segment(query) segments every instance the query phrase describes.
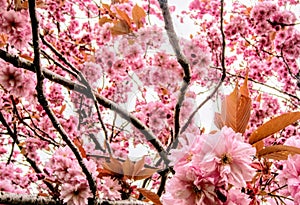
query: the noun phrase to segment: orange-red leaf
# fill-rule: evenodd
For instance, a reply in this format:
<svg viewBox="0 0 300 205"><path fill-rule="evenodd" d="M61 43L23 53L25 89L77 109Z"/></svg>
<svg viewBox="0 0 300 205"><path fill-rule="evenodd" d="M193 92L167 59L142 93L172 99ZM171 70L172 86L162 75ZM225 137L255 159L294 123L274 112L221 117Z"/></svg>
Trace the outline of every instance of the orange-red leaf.
<svg viewBox="0 0 300 205"><path fill-rule="evenodd" d="M231 127L235 132L244 133L248 124L250 118L251 104L251 100L249 96L247 84L247 75L246 77L243 86L241 86L241 89L238 89L238 85L236 83L236 87L230 95L226 96L222 103L222 110L221 115L222 119L226 126Z"/></svg>
<svg viewBox="0 0 300 205"><path fill-rule="evenodd" d="M38 196L49 197L49 194L41 192L40 193L39 191Z"/></svg>
<svg viewBox="0 0 300 205"><path fill-rule="evenodd" d="M2 33L0 35L0 48L1 48L7 44L7 42L8 38L6 34Z"/></svg>
<svg viewBox="0 0 300 205"><path fill-rule="evenodd" d="M257 152L258 152L264 148L264 142L262 141L260 141L258 142L254 144L253 143L253 147L255 147Z"/></svg>
<svg viewBox="0 0 300 205"><path fill-rule="evenodd" d="M20 11L18 10L24 9L28 9L28 0L15 0L14 2L15 6L15 10ZM44 0L37 0L36 2L36 6L37 8L41 8L46 5L45 4Z"/></svg>
<svg viewBox="0 0 300 205"><path fill-rule="evenodd" d="M134 177L133 175L133 179L135 180L138 180L145 179L153 175L157 170L157 169L144 168L144 169L136 173Z"/></svg>
<svg viewBox="0 0 300 205"><path fill-rule="evenodd" d="M124 176L130 179L132 178L133 174L134 167L134 163L127 157L127 159L123 163L122 168L123 166L123 172Z"/></svg>
<svg viewBox="0 0 300 205"><path fill-rule="evenodd" d="M23 9L27 9L28 7L28 1L19 0L15 0L14 2L15 8L17 11Z"/></svg>
<svg viewBox="0 0 300 205"><path fill-rule="evenodd" d="M265 123L256 129L251 135L249 139L249 143L252 144L253 144L281 130L289 125L290 125L300 119L300 112L289 112L276 117Z"/></svg>
<svg viewBox="0 0 300 205"><path fill-rule="evenodd" d="M157 194L150 191L146 189L142 188L141 188L136 189L144 196L148 199L154 203L154 205L162 205L161 200L160 202L160 198Z"/></svg>
<svg viewBox="0 0 300 205"><path fill-rule="evenodd" d="M103 16L105 17L100 18L99 21L99 25L101 26L105 24L106 23L111 23L114 21L112 19L108 19L110 18Z"/></svg>
<svg viewBox="0 0 300 205"><path fill-rule="evenodd" d="M133 8L132 11L132 15L134 23L136 24L137 28L139 28L143 25L142 24L141 20L145 17L146 17L146 13L143 8L142 8L136 4Z"/></svg>
<svg viewBox="0 0 300 205"><path fill-rule="evenodd" d="M122 35L130 33L130 28L127 23L127 22L123 20L119 20L119 22L118 20L110 30L112 35Z"/></svg>
<svg viewBox="0 0 300 205"><path fill-rule="evenodd" d="M62 114L66 108L66 104L63 104L59 112L59 114Z"/></svg>
<svg viewBox="0 0 300 205"><path fill-rule="evenodd" d="M74 139L73 141L76 146L79 150L83 158L86 158L86 153L81 143L78 139Z"/></svg>
<svg viewBox="0 0 300 205"><path fill-rule="evenodd" d="M23 58L31 62L33 62L34 59L30 56L26 54L20 54L19 57Z"/></svg>
<svg viewBox="0 0 300 205"><path fill-rule="evenodd" d="M111 0L112 4L121 3L125 3L129 1L127 0L112 0L112 2Z"/></svg>
<svg viewBox="0 0 300 205"><path fill-rule="evenodd" d="M117 8L116 9L117 13L121 18L121 19L125 21L130 28L131 26L131 21L129 17L126 13L127 12L122 11Z"/></svg>
<svg viewBox="0 0 300 205"><path fill-rule="evenodd" d="M288 157L288 155L300 154L300 148L295 147L291 146L281 145L275 145L273 146L269 146L259 151L257 154L259 158L264 158L278 160L286 160Z"/></svg>
<svg viewBox="0 0 300 205"><path fill-rule="evenodd" d="M111 175L121 176L126 178L128 179L139 180L147 178L153 175L157 170L158 169L146 168L144 166L144 158L136 162L131 161L128 157L122 164L119 160L111 157L109 162L105 162L102 164L103 168L111 173Z"/></svg>
<svg viewBox="0 0 300 205"><path fill-rule="evenodd" d="M102 3L102 7L110 13L108 14L112 16L115 17L115 13L112 12L110 8L110 5Z"/></svg>
<svg viewBox="0 0 300 205"><path fill-rule="evenodd" d="M248 97L249 97L248 81L248 76L249 68L247 68L246 73L245 79L243 85L240 87L240 91L241 95Z"/></svg>
<svg viewBox="0 0 300 205"><path fill-rule="evenodd" d="M117 175L123 175L123 168L121 162L120 162L116 159L115 159L112 157L110 157L110 162L105 162L102 164L103 168Z"/></svg>
<svg viewBox="0 0 300 205"><path fill-rule="evenodd" d="M274 40L276 36L276 32L274 31L270 33L269 37L272 42Z"/></svg>
<svg viewBox="0 0 300 205"><path fill-rule="evenodd" d="M135 162L133 173L133 176L137 176L140 171L143 170L145 162L144 160L144 156L142 159L137 161L138 162Z"/></svg>
<svg viewBox="0 0 300 205"><path fill-rule="evenodd" d="M113 175L115 174L110 171L105 169L99 168L97 168L98 176L100 178L108 176L115 176Z"/></svg>

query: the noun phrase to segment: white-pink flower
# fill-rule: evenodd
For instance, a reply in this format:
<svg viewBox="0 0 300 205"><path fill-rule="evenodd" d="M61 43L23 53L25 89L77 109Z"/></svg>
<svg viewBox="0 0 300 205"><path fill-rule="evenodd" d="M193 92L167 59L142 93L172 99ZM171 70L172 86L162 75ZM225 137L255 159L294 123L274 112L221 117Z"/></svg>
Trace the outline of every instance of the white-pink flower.
<svg viewBox="0 0 300 205"><path fill-rule="evenodd" d="M283 167L282 171L280 171L278 176L279 184L283 186L283 185L287 185L289 194L293 197L297 197L296 196L300 199L299 195L300 189L300 156L298 155L290 156L292 155L290 155L287 160L283 162Z"/></svg>
<svg viewBox="0 0 300 205"><path fill-rule="evenodd" d="M76 183L71 183L73 184L67 183L63 184L61 188L61 192L60 199L63 200L64 203L67 203L67 205L84 205L88 204L88 198L91 197L92 197L92 195L86 180L82 180L80 181L76 181Z"/></svg>
<svg viewBox="0 0 300 205"><path fill-rule="evenodd" d="M250 181L253 177L255 173L255 169L251 167L252 158L255 156L256 150L249 144L244 142L240 133L235 133L232 129L227 127L223 127L222 130L214 134L211 134L204 136L203 143L200 153L193 156L193 164L200 167L207 172L218 172L222 180L224 180L229 183L237 187L246 187L246 181Z"/></svg>
<svg viewBox="0 0 300 205"><path fill-rule="evenodd" d="M111 200L116 200L121 199L121 193L119 192L122 188L120 184L119 184L117 180L114 180L110 177L103 177L102 182L100 189L100 190L103 194L104 195L103 198Z"/></svg>
<svg viewBox="0 0 300 205"><path fill-rule="evenodd" d="M210 176L205 176L199 167L187 166L182 166L177 169L175 175L170 179L166 185L166 193L162 197L163 204L168 205L180 204L181 205L189 205L193 204L200 205L207 205L214 204L216 205L221 204L221 201L219 200L216 192L219 187L219 182L215 183L215 179Z"/></svg>
<svg viewBox="0 0 300 205"><path fill-rule="evenodd" d="M227 196L227 202L226 200L225 205L249 205L251 201L251 200L248 195L245 195L247 194L241 192L241 190L235 189L230 189Z"/></svg>

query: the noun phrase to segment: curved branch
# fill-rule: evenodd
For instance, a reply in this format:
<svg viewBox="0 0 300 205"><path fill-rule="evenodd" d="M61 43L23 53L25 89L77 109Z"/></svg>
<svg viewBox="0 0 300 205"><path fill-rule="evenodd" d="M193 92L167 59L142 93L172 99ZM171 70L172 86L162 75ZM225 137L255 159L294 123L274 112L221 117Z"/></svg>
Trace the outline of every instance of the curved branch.
<svg viewBox="0 0 300 205"><path fill-rule="evenodd" d="M174 134L172 139L173 147L177 147L178 143L177 139L180 131L180 112L188 87L190 83L191 78L191 74L190 67L187 60L183 54L182 53L179 44L178 38L176 32L175 32L173 24L168 5L167 0L159 0L160 8L161 8L165 24L165 29L167 32L170 43L176 55L177 60L180 65L182 66L184 73L183 80L177 102L175 107L174 120Z"/></svg>
<svg viewBox="0 0 300 205"><path fill-rule="evenodd" d="M94 93L97 100L101 105L116 112L122 117L133 124L136 128L140 130L144 135L156 149L161 157L167 165L169 162L166 152L160 142L150 130L143 123L130 113L123 109L115 103L104 97L96 93ZM61 76L47 69L43 69L43 73L45 77L49 80L57 83L67 88L78 92L90 98L92 98L91 94L90 94L85 86L81 84L76 83ZM21 59L17 56L12 55L5 51L0 48L0 58L13 65L16 67L23 68L30 71L35 72L34 66L31 62Z"/></svg>
<svg viewBox="0 0 300 205"><path fill-rule="evenodd" d="M50 119L54 127L59 133L62 137L62 138L70 148L74 154L84 174L85 174L90 187L90 189L93 195L92 204L94 204L96 197L97 186L90 172L87 168L83 161L83 159L79 151L72 141L69 138L67 134L59 122L49 105L48 101L45 96L43 90L43 85L44 87L43 80L44 82L43 68L41 67L40 56L39 33L39 23L36 14L36 4L35 0L29 0L29 12L31 21L32 35L33 40L34 58L34 66L36 73L37 79L37 83L36 88L38 101L45 111Z"/></svg>

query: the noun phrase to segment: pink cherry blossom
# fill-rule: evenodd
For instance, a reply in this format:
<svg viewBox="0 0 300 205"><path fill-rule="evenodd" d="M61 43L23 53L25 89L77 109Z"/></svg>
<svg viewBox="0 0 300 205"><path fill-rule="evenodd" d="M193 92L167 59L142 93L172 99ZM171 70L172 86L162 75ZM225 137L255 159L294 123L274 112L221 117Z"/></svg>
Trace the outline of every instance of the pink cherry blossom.
<svg viewBox="0 0 300 205"><path fill-rule="evenodd" d="M241 192L241 190L235 189L230 189L227 196L227 201L223 204L226 205L249 205L251 201L251 200L248 195L245 195L247 194Z"/></svg>
<svg viewBox="0 0 300 205"><path fill-rule="evenodd" d="M122 188L118 181L113 179L109 177L103 177L102 180L101 187L100 185L100 190L103 195L104 200L105 199L116 200L121 199L121 193L119 192Z"/></svg>
<svg viewBox="0 0 300 205"><path fill-rule="evenodd" d="M214 183L214 179L208 176L204 176L200 169L196 167L190 166L187 166L178 168L176 173L168 182L166 186L166 192L167 194L162 197L164 204L172 204L176 203L184 205L197 204L197 205L206 204L221 204L221 202L218 198L216 192L216 184Z"/></svg>
<svg viewBox="0 0 300 205"><path fill-rule="evenodd" d="M7 65L5 64L3 69L1 70L0 71L0 83L5 89L10 90L19 86L22 86L23 73L21 69L16 68L11 65Z"/></svg>
<svg viewBox="0 0 300 205"><path fill-rule="evenodd" d="M297 195L299 196L298 194L300 190L300 165L299 167L300 160L300 156L298 155L291 156L291 154L285 162L284 160L282 171L279 172L278 178L281 185L287 185L288 187L288 191L291 196L294 197Z"/></svg>
<svg viewBox="0 0 300 205"><path fill-rule="evenodd" d="M24 18L20 12L17 12L13 10L10 10L6 12L5 11L2 17L2 24L0 27L1 30L6 33L9 33L23 30L23 29L26 24L26 18Z"/></svg>
<svg viewBox="0 0 300 205"><path fill-rule="evenodd" d="M102 71L101 67L97 64L92 62L86 62L83 66L82 70L83 70L82 72L88 81L89 82L93 85L95 85L99 79L100 79L102 75Z"/></svg>
<svg viewBox="0 0 300 205"><path fill-rule="evenodd" d="M205 137L203 145L199 154L194 154L192 160L195 165L201 167L208 172L212 172L219 171L220 177L229 183L237 187L246 187L246 181L250 181L255 174L255 170L250 165L252 160L256 153L255 149L249 144L244 142L244 141L240 133L235 133L232 129L227 127L223 127L221 131L211 135L211 134L204 136Z"/></svg>
<svg viewBox="0 0 300 205"><path fill-rule="evenodd" d="M178 142L179 140L179 144L177 148L178 149L173 149L170 151L170 155L169 158L171 161L170 165L172 166L176 164L176 166L180 166L182 162L184 164L185 164L189 162L190 159L189 158L194 154L192 151L192 147L193 147L201 146L197 140L198 138L199 140L200 136L189 133L186 134L181 136L179 136Z"/></svg>
<svg viewBox="0 0 300 205"><path fill-rule="evenodd" d="M87 181L83 180L84 181L78 181L75 183L69 184L71 183L66 183L62 185L60 199L63 200L64 203L67 203L67 205L84 205L88 204L88 198L91 197L92 197Z"/></svg>

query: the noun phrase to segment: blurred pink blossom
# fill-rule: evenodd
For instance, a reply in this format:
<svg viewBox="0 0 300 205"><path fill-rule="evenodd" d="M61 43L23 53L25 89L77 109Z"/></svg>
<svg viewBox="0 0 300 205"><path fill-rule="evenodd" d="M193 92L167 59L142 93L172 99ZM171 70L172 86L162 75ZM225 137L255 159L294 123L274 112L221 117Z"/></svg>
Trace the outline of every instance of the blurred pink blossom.
<svg viewBox="0 0 300 205"><path fill-rule="evenodd" d="M89 187L86 180L82 180L75 183L69 184L71 183L66 183L62 185L60 199L61 199L68 205L84 205L88 204L88 198L91 197L92 197Z"/></svg>

